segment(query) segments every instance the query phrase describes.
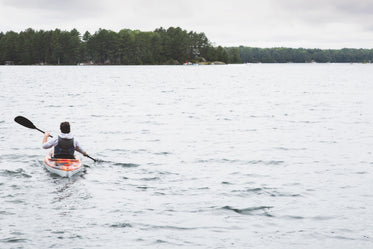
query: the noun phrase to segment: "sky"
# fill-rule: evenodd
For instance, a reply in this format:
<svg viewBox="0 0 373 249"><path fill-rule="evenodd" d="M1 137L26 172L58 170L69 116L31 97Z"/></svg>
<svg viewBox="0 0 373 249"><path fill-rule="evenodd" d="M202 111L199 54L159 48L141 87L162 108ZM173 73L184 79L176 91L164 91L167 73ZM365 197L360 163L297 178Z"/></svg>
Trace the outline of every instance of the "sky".
<svg viewBox="0 0 373 249"><path fill-rule="evenodd" d="M75 28L82 33L86 31L93 33L100 28L112 30L117 32L122 29L128 29L146 31L153 31L157 28L180 27L185 30L205 33L209 40L216 46L279 47L336 49L345 48L373 48L373 0L99 0L0 0L0 32L14 31L19 32L29 28L37 30L53 30L57 28L64 30L70 30Z"/></svg>

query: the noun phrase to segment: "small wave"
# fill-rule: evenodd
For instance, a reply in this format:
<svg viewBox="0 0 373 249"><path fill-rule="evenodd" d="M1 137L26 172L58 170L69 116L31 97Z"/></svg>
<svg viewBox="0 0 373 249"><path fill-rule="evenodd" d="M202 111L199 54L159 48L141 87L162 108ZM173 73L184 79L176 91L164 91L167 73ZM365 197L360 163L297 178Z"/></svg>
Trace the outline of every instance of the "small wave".
<svg viewBox="0 0 373 249"><path fill-rule="evenodd" d="M158 244L164 244L169 242L162 240L158 239L153 243Z"/></svg>
<svg viewBox="0 0 373 249"><path fill-rule="evenodd" d="M226 185L231 185L232 183L224 181L220 183Z"/></svg>
<svg viewBox="0 0 373 249"><path fill-rule="evenodd" d="M128 150L124 149L117 149L119 148L116 149L114 148L106 151L113 152L121 152L125 153L126 152L130 152Z"/></svg>
<svg viewBox="0 0 373 249"><path fill-rule="evenodd" d="M305 148L294 148L280 147L275 147L274 149L278 150L287 151L302 151L307 149Z"/></svg>
<svg viewBox="0 0 373 249"><path fill-rule="evenodd" d="M245 215L251 215L258 214L255 212L259 211L263 211L262 215L263 215L267 216L272 217L267 211L272 208L274 207L270 206L264 206L252 207L240 209L231 207L232 206L223 206L222 209L234 211L234 212Z"/></svg>
<svg viewBox="0 0 373 249"><path fill-rule="evenodd" d="M137 154L148 153L149 151L145 149L139 149L131 152L134 154Z"/></svg>
<svg viewBox="0 0 373 249"><path fill-rule="evenodd" d="M289 216L284 216L285 219L296 219L297 220L304 219L306 218L302 216L298 216L288 215Z"/></svg>
<svg viewBox="0 0 373 249"><path fill-rule="evenodd" d="M340 236L336 235L338 236L328 236L331 238L341 240L349 240L354 241L358 239L350 237L349 237L338 235Z"/></svg>
<svg viewBox="0 0 373 249"><path fill-rule="evenodd" d="M132 225L128 223L117 223L110 225L110 227L115 228L121 228L132 227Z"/></svg>
<svg viewBox="0 0 373 249"><path fill-rule="evenodd" d="M169 155L172 153L168 152L160 152L156 153L153 154L157 155Z"/></svg>
<svg viewBox="0 0 373 249"><path fill-rule="evenodd" d="M249 192L257 192L262 191L262 188L250 188L245 191Z"/></svg>
<svg viewBox="0 0 373 249"><path fill-rule="evenodd" d="M153 195L158 196L162 196L166 195L166 193L160 192L154 192Z"/></svg>
<svg viewBox="0 0 373 249"><path fill-rule="evenodd" d="M178 173L171 172L165 171L162 171L158 172L158 174L163 175L181 175ZM155 165L153 164L148 164L151 165Z"/></svg>
<svg viewBox="0 0 373 249"><path fill-rule="evenodd" d="M284 161L279 161L273 160L269 161L257 160L251 160L253 161L248 161L247 164L257 164L272 165L279 165L284 163Z"/></svg>
<svg viewBox="0 0 373 249"><path fill-rule="evenodd" d="M316 220L320 221L333 219L333 217L329 216L316 216L311 218L314 220Z"/></svg>
<svg viewBox="0 0 373 249"><path fill-rule="evenodd" d="M336 141L329 141L321 140L323 141L319 141L319 143L326 144L335 144L338 142Z"/></svg>
<svg viewBox="0 0 373 249"><path fill-rule="evenodd" d="M258 188L253 188L233 190L230 192L235 193L241 193L248 192L253 193L257 195L267 195L273 197L303 197L300 194L288 193L276 191L270 188L264 188L256 187Z"/></svg>
<svg viewBox="0 0 373 249"><path fill-rule="evenodd" d="M358 171L360 172L356 172L355 174L367 174L369 172L362 171Z"/></svg>
<svg viewBox="0 0 373 249"><path fill-rule="evenodd" d="M269 194L273 197L300 197L303 195L297 194L287 193L283 193L276 191L274 191Z"/></svg>
<svg viewBox="0 0 373 249"><path fill-rule="evenodd" d="M21 190L21 186L14 184L13 184L9 186L13 189L19 190L20 188Z"/></svg>
<svg viewBox="0 0 373 249"><path fill-rule="evenodd" d="M148 181L153 181L161 179L158 177L150 177L148 178L142 178L139 180Z"/></svg>
<svg viewBox="0 0 373 249"><path fill-rule="evenodd" d="M248 117L253 118L271 118L274 116L272 115L251 115Z"/></svg>
<svg viewBox="0 0 373 249"><path fill-rule="evenodd" d="M77 97L81 95L80 93L68 93L67 96Z"/></svg>
<svg viewBox="0 0 373 249"><path fill-rule="evenodd" d="M13 213L5 211L0 211L0 215L13 215L16 213Z"/></svg>
<svg viewBox="0 0 373 249"><path fill-rule="evenodd" d="M242 190L234 190L230 191L235 193L236 192L254 192L256 193L261 192L264 190L261 188L248 188L250 189Z"/></svg>
<svg viewBox="0 0 373 249"><path fill-rule="evenodd" d="M122 132L120 131L103 131L99 133L102 134L106 134L104 135L111 134L119 134Z"/></svg>
<svg viewBox="0 0 373 249"><path fill-rule="evenodd" d="M10 243L14 243L27 242L28 240L26 239L14 237L11 237L3 239L0 240L1 242Z"/></svg>
<svg viewBox="0 0 373 249"><path fill-rule="evenodd" d="M199 163L226 163L235 164L248 165L254 164L254 165L258 164L271 165L279 165L285 163L284 161L278 160L271 160L267 161L263 160L251 160L247 161L234 159L228 159L225 158L221 159L201 159L196 162Z"/></svg>
<svg viewBox="0 0 373 249"><path fill-rule="evenodd" d="M154 229L158 229L177 230L183 231L187 230L194 230L197 228L182 227L176 226L164 225L166 226L158 225L153 225L143 230Z"/></svg>
<svg viewBox="0 0 373 249"><path fill-rule="evenodd" d="M295 121L291 120L293 121L287 121L290 123L306 124L317 124L322 122L316 121L311 121L307 120Z"/></svg>
<svg viewBox="0 0 373 249"><path fill-rule="evenodd" d="M133 167L137 167L141 165L138 164L130 163L114 163L113 166L119 166L129 168Z"/></svg>
<svg viewBox="0 0 373 249"><path fill-rule="evenodd" d="M31 178L32 176L26 173L25 172L23 169L19 169L15 170L4 170L0 171L0 175L4 176L17 177L17 178L22 177L27 178Z"/></svg>

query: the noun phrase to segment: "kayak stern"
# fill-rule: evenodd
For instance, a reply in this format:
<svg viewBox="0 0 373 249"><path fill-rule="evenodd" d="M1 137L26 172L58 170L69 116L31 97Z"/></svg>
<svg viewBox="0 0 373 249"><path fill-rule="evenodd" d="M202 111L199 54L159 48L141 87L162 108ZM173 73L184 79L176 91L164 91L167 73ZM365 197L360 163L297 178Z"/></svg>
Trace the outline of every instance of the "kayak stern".
<svg viewBox="0 0 373 249"><path fill-rule="evenodd" d="M75 159L73 159L53 158L53 152L50 152L45 156L44 161L44 165L47 170L53 173L63 177L70 177L82 171L83 169L83 165L81 159L75 155Z"/></svg>

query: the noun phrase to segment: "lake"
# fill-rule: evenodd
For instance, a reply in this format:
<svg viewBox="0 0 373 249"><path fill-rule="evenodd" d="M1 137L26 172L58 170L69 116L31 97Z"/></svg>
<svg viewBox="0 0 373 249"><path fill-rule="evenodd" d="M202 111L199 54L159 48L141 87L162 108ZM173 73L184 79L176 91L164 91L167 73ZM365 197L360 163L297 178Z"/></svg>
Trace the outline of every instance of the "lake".
<svg viewBox="0 0 373 249"><path fill-rule="evenodd" d="M0 66L0 204L0 248L285 248L373 248L373 242L373 107L373 64L249 64L245 65L199 66ZM69 120L73 134L92 157L104 160L98 164L84 157L85 172L69 179L54 175L43 169L43 158L49 152L41 148L43 133L20 126L12 120L19 115L27 117L39 128L57 136L60 122Z"/></svg>

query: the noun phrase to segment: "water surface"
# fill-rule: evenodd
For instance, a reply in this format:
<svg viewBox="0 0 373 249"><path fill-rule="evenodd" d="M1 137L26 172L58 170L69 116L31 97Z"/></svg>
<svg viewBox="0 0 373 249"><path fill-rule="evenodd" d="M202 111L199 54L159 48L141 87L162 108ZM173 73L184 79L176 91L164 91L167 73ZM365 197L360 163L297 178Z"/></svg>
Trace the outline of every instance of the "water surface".
<svg viewBox="0 0 373 249"><path fill-rule="evenodd" d="M209 66L0 66L0 110L0 248L275 248L369 248L373 246L373 212L372 175L373 69L371 64L251 64L245 65ZM61 178L46 171L41 164L46 151L41 149L42 134L16 124L13 120L18 114L27 117L39 128L56 135L61 121L70 121L73 133L90 155L106 161L98 164L84 157L85 173L70 179Z"/></svg>

